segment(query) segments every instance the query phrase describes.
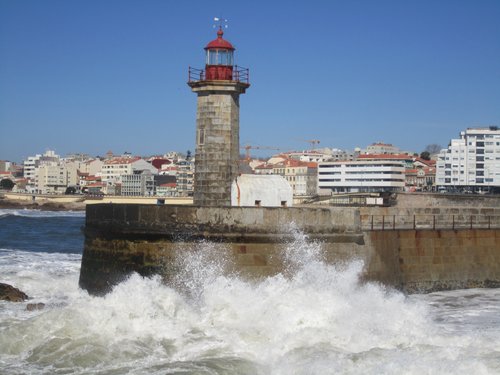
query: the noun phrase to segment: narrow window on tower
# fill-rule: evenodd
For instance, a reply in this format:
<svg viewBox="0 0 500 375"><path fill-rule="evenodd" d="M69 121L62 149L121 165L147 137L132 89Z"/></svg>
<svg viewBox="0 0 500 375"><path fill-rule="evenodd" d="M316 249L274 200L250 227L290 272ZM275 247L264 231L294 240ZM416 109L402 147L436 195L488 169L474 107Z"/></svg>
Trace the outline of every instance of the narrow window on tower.
<svg viewBox="0 0 500 375"><path fill-rule="evenodd" d="M198 130L198 145L203 145L204 143L205 137L205 133L203 128L202 128Z"/></svg>

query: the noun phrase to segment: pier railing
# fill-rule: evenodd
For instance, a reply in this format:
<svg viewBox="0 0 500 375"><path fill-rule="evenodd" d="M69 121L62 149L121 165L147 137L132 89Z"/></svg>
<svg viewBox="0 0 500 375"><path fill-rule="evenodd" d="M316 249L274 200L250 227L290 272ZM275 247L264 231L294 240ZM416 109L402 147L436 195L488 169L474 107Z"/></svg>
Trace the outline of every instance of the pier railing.
<svg viewBox="0 0 500 375"><path fill-rule="evenodd" d="M448 229L454 230L457 229L500 229L500 215L490 215L458 214L454 215L432 214L418 214L414 215L361 215L361 225L363 230L425 230Z"/></svg>

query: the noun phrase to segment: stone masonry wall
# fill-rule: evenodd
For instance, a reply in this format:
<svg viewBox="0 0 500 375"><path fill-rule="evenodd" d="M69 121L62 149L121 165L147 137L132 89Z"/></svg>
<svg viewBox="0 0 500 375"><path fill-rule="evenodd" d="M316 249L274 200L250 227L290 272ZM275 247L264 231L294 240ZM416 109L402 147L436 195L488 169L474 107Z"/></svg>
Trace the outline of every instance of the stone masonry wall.
<svg viewBox="0 0 500 375"><path fill-rule="evenodd" d="M395 251L401 280L402 289L410 293L427 292L455 289L481 287L500 287L500 230L465 230L413 230L379 231L369 232L376 253L380 253L381 247L386 246L392 246Z"/></svg>
<svg viewBox="0 0 500 375"><path fill-rule="evenodd" d="M197 104L197 122L194 188L193 200L195 205L202 206L231 206L231 185L239 172L239 95L245 92L248 85L243 83L226 81L201 81L190 84L193 90L198 95Z"/></svg>
<svg viewBox="0 0 500 375"><path fill-rule="evenodd" d="M437 193L433 194L429 193L397 193L396 206L398 208L453 208L477 208L500 207L500 195L486 195L470 194L466 195L462 194L447 194Z"/></svg>

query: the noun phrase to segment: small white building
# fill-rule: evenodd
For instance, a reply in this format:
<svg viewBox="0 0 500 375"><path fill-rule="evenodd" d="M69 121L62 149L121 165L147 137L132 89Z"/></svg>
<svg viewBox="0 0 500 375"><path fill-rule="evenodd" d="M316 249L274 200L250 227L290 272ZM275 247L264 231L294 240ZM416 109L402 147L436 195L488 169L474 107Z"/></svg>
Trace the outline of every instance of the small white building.
<svg viewBox="0 0 500 375"><path fill-rule="evenodd" d="M285 154L291 159L296 160L298 160L304 162L320 162L328 160L332 157L329 153L325 153L318 150L310 150L308 151L299 151L289 152Z"/></svg>
<svg viewBox="0 0 500 375"><path fill-rule="evenodd" d="M401 162L395 161L373 160L367 161L350 161L328 162L319 163L318 168L318 190L320 195L327 195L332 193L385 192L394 192L403 191L405 184L405 165Z"/></svg>
<svg viewBox="0 0 500 375"><path fill-rule="evenodd" d="M170 182L168 183L160 184L156 189L156 195L159 197L173 197L178 196L177 187L175 182Z"/></svg>
<svg viewBox="0 0 500 375"><path fill-rule="evenodd" d="M233 181L231 191L231 205L242 207L256 206L267 207L289 207L293 205L293 194L291 186L282 176L274 175L262 175L242 174Z"/></svg>

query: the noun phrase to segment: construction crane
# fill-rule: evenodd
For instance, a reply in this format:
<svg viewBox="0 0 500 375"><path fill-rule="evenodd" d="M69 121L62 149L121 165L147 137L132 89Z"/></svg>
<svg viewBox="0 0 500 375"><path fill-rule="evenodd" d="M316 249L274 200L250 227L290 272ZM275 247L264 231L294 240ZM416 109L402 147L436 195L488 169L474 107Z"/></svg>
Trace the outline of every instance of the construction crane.
<svg viewBox="0 0 500 375"><path fill-rule="evenodd" d="M245 148L245 158L248 162L250 159L250 150L253 149L257 149L276 150L280 150L280 148L264 146L256 146L247 145L239 147L244 150Z"/></svg>
<svg viewBox="0 0 500 375"><path fill-rule="evenodd" d="M320 144L320 140L312 139L314 140L303 140L306 142L311 144L312 151L313 150L315 149L315 145L316 145Z"/></svg>
<svg viewBox="0 0 500 375"><path fill-rule="evenodd" d="M298 140L309 143L310 145L311 143L311 149L313 150L315 149L315 145L319 144L320 142L320 140L315 139L311 140L299 139Z"/></svg>

